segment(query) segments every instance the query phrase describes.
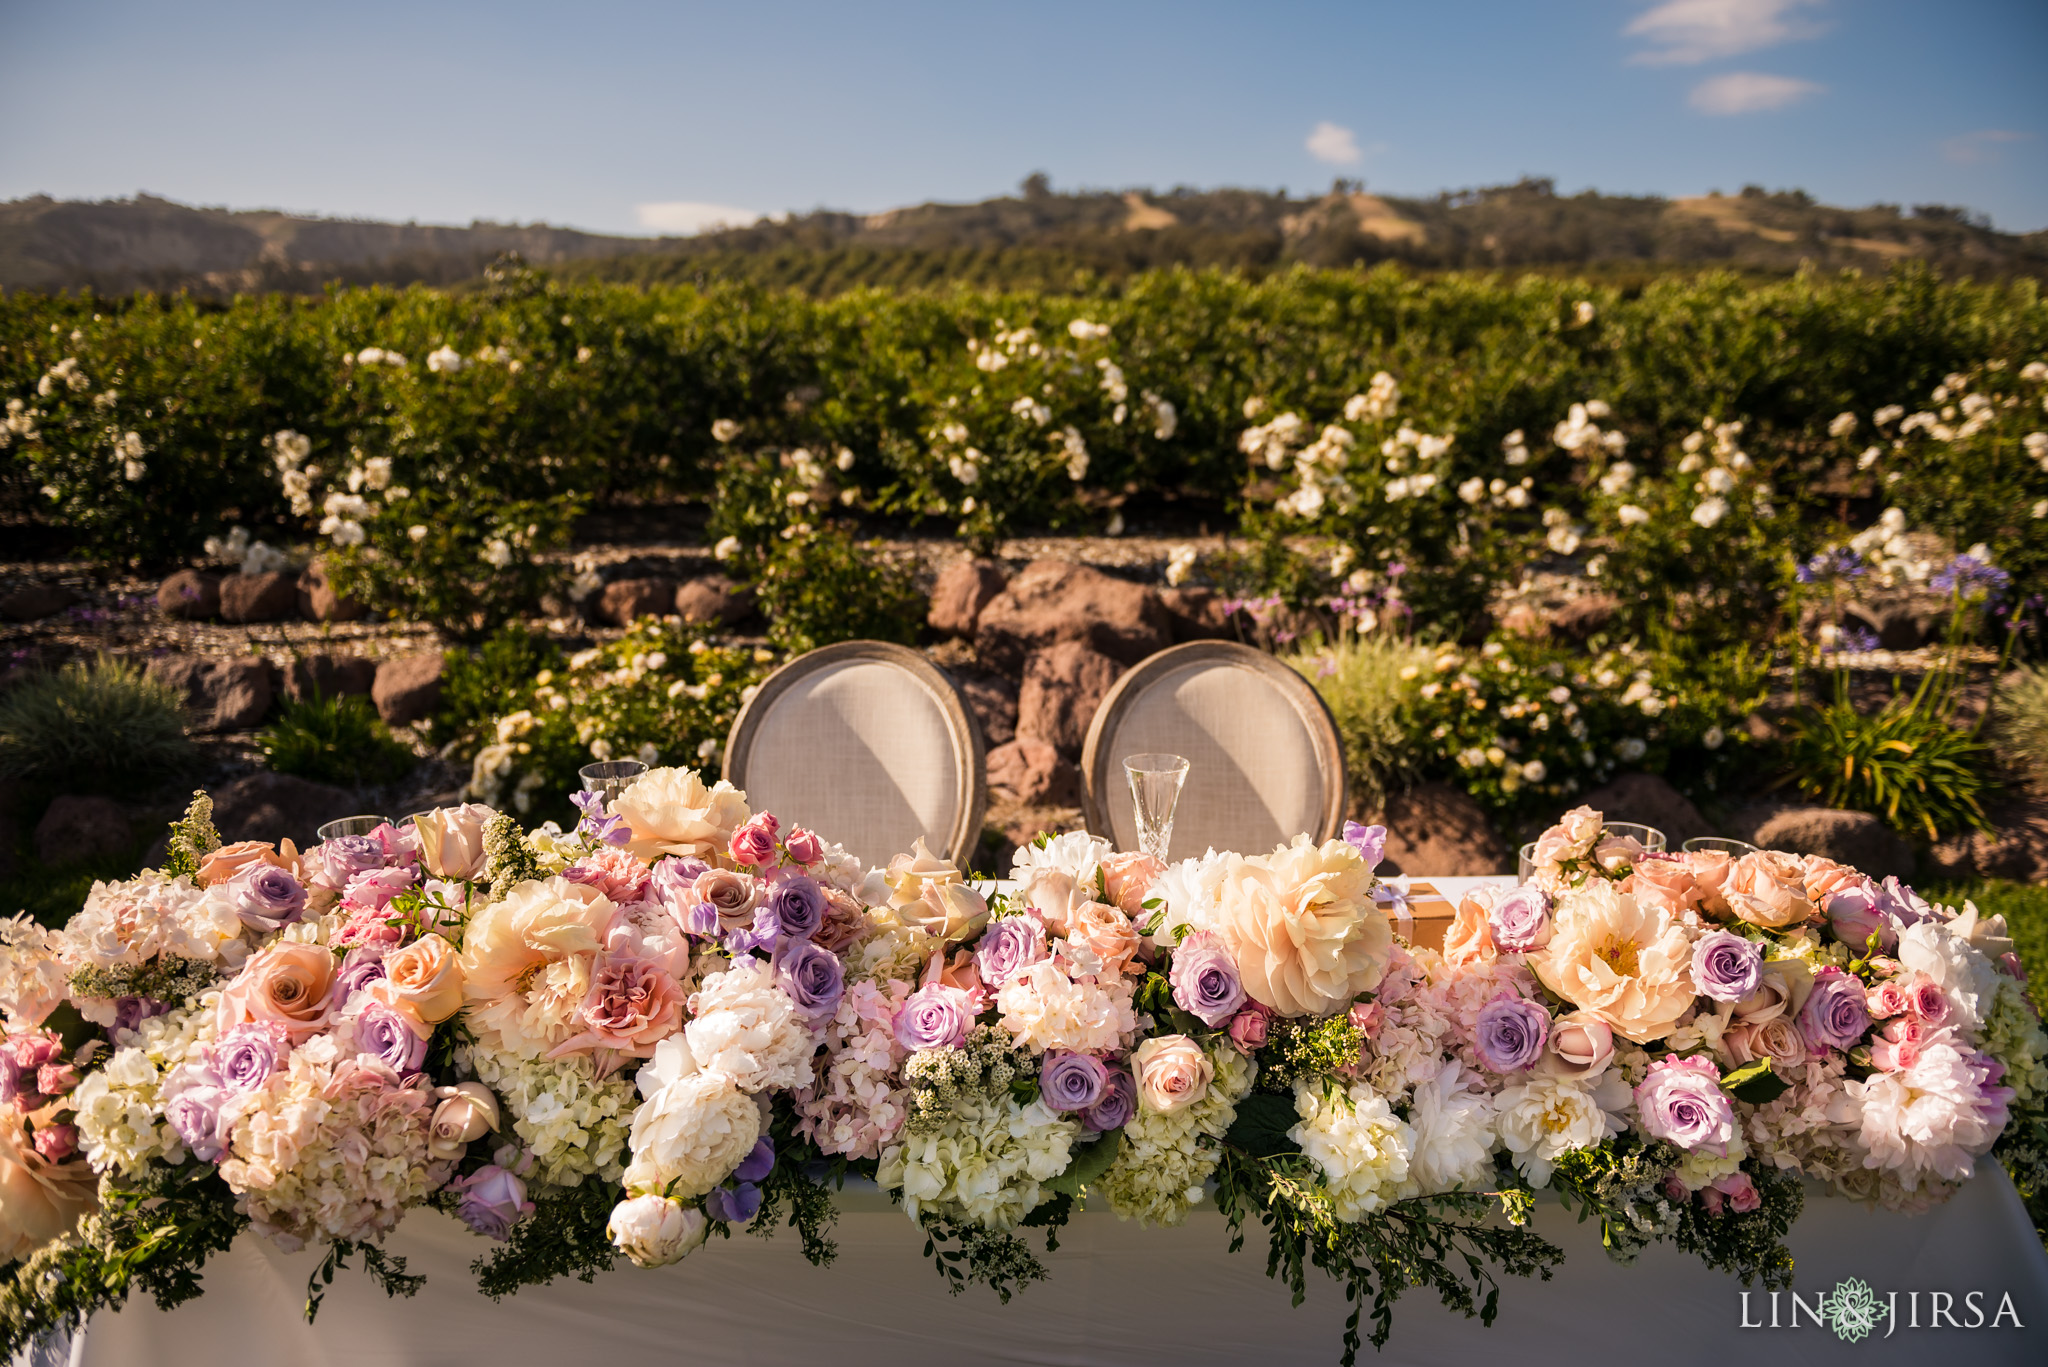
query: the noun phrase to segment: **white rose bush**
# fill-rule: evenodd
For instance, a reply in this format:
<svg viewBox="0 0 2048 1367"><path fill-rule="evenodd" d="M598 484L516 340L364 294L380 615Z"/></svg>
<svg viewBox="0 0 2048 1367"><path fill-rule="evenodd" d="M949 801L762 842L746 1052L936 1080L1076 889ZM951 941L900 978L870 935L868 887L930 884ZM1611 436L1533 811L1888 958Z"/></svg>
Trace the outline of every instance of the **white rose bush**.
<svg viewBox="0 0 2048 1367"><path fill-rule="evenodd" d="M65 929L0 924L0 1278L0 1348L146 1291L166 1307L200 1294L203 1265L245 1231L322 1254L307 1309L350 1259L396 1295L421 1283L382 1240L421 1206L460 1220L486 1242L477 1281L490 1296L618 1265L669 1266L734 1233L792 1227L813 1264L832 1261L833 1188L865 1177L898 1202L954 1290L981 1283L1005 1299L1050 1274L1041 1257L1085 1198L1144 1225L1175 1226L1213 1202L1234 1237L1262 1225L1274 1274L1302 1293L1311 1265L1342 1281L1353 1304L1343 1355L1386 1341L1397 1296L1427 1286L1452 1310L1494 1320L1500 1277L1546 1275L1563 1255L1526 1226L1539 1188L1596 1217L1618 1260L1664 1241L1750 1283L1789 1284L1787 1236L1811 1179L1848 1198L1913 1212L1945 1199L1993 1153L2029 1185L2043 1180L2048 1041L2026 1001L2003 924L1816 856L1651 853L1582 806L1536 841L1532 881L1468 894L1438 949L1397 937L1376 876L1385 830L1163 863L1077 832L1019 849L1007 884L978 883L921 842L876 870L692 769L653 768L610 803L586 793L570 832L470 804L300 850L290 842L220 844L204 794L174 827L163 868L97 886Z"/></svg>

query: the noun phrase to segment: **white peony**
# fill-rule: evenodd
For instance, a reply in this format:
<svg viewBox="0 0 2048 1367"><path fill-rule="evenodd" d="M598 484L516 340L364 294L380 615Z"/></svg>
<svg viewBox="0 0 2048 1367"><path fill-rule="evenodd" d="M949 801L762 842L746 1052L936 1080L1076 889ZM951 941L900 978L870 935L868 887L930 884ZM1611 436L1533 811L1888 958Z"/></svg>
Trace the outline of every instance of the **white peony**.
<svg viewBox="0 0 2048 1367"><path fill-rule="evenodd" d="M1972 905L1953 921L1922 920L1902 931L1896 957L1906 968L1925 974L1941 988L1955 1014L1952 1022L1973 1037L1979 1031L1998 987L1999 974L1992 962L1969 942L1978 927L1976 910Z"/></svg>
<svg viewBox="0 0 2048 1367"><path fill-rule="evenodd" d="M685 1206L674 1199L652 1194L631 1197L615 1206L606 1226L611 1241L637 1266L647 1269L675 1263L705 1242L710 1224L701 1210Z"/></svg>
<svg viewBox="0 0 2048 1367"><path fill-rule="evenodd" d="M1952 1031L1944 1030L1923 1044L1913 1066L1896 1072L1874 1072L1866 1081L1847 1080L1844 1089L1861 1107L1858 1141L1866 1151L1864 1166L1894 1175L1909 1193L1934 1176L1960 1182L1972 1176L1975 1156L1986 1153L2005 1125L2007 1109L1989 1086L1986 1057L1957 1047Z"/></svg>
<svg viewBox="0 0 2048 1367"><path fill-rule="evenodd" d="M1532 1185L1543 1186L1549 1179L1556 1159L1569 1151L1590 1147L1623 1129L1622 1122L1602 1106L1592 1087L1578 1080L1548 1077L1532 1077L1505 1088L1496 1098L1498 1135Z"/></svg>
<svg viewBox="0 0 2048 1367"><path fill-rule="evenodd" d="M1481 1080L1457 1060L1452 1060L1432 1079L1416 1085L1409 1119L1414 1131L1414 1149L1410 1170L1411 1182L1419 1194L1427 1195L1490 1181L1494 1171L1492 1154L1497 1142L1494 1097L1483 1092L1469 1090L1467 1084L1477 1084Z"/></svg>
<svg viewBox="0 0 2048 1367"><path fill-rule="evenodd" d="M743 1092L751 1093L807 1087L814 1080L811 1060L819 1040L797 1012L794 1003L777 984L775 970L765 961L748 956L734 962L730 968L707 978L690 1002L694 1017L685 1028L689 1051L701 1067L726 1073Z"/></svg>
<svg viewBox="0 0 2048 1367"><path fill-rule="evenodd" d="M621 1179L628 1192L664 1194L685 1200L703 1195L726 1180L759 1140L762 1126L761 1107L738 1087L730 1073L702 1068L684 1037L672 1036L658 1044L653 1062L642 1068L636 1081L645 1100L632 1116L630 1137L631 1159Z"/></svg>

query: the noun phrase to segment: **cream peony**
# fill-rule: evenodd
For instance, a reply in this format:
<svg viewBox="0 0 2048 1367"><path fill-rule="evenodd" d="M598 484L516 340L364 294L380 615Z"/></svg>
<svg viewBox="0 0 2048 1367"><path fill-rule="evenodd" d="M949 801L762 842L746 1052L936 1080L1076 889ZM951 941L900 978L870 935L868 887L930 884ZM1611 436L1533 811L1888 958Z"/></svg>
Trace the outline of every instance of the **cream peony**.
<svg viewBox="0 0 2048 1367"><path fill-rule="evenodd" d="M460 964L468 1018L474 1026L498 1032L515 1049L539 1055L567 1037L589 989L593 963L615 914L614 904L590 886L555 877L524 882L474 916L465 929Z"/></svg>
<svg viewBox="0 0 2048 1367"><path fill-rule="evenodd" d="M744 1094L804 1087L814 1081L811 1060L819 1040L797 1012L794 1002L777 984L775 969L765 961L745 956L723 972L708 976L690 1002L695 1016L684 1029L692 1055L702 1067L724 1072Z"/></svg>
<svg viewBox="0 0 2048 1367"><path fill-rule="evenodd" d="M1222 878L1212 929L1221 937L1239 969L1245 990L1253 999L1284 1016L1321 1016L1345 1008L1355 996L1376 986L1383 976L1392 942L1391 925L1372 900L1373 875L1356 849L1343 840L1316 847L1303 835L1295 843L1258 858L1231 857Z"/></svg>
<svg viewBox="0 0 2048 1367"><path fill-rule="evenodd" d="M1533 1075L1504 1089L1495 1099L1497 1133L1518 1167L1535 1187L1548 1183L1556 1159L1569 1151L1587 1148L1622 1130L1622 1122L1601 1105L1592 1087L1580 1080Z"/></svg>
<svg viewBox="0 0 2048 1367"><path fill-rule="evenodd" d="M683 1036L673 1036L657 1045L653 1061L640 1071L637 1082L644 1100L632 1116L630 1139L631 1159L621 1179L628 1192L665 1194L685 1200L700 1196L722 1183L754 1147L761 1134L762 1110L725 1072L702 1069Z"/></svg>
<svg viewBox="0 0 2048 1367"><path fill-rule="evenodd" d="M663 854L691 856L709 860L725 856L733 833L752 816L745 793L722 779L708 789L696 770L658 767L641 775L612 803L611 813L625 819L633 832L628 851L649 863Z"/></svg>
<svg viewBox="0 0 2048 1367"><path fill-rule="evenodd" d="M1602 880L1594 880L1561 896L1553 909L1554 934L1548 945L1526 958L1546 986L1631 1041L1644 1044L1665 1036L1692 1005L1696 994L1690 976L1691 946L1682 927L1666 913L1646 906Z"/></svg>
<svg viewBox="0 0 2048 1367"><path fill-rule="evenodd" d="M607 1223L607 1236L637 1267L650 1268L672 1264L704 1244L710 1224L702 1211L661 1195L647 1194L628 1198L616 1205Z"/></svg>

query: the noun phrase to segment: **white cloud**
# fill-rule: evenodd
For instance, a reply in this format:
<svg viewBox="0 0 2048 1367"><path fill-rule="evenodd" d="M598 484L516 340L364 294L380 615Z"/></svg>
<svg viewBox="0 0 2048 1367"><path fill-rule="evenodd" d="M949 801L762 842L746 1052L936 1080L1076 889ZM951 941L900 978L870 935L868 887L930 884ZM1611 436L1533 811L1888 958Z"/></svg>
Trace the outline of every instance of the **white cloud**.
<svg viewBox="0 0 2048 1367"><path fill-rule="evenodd" d="M1995 160L1998 155L1998 144L2029 140L2033 135L2022 131L1998 129L1985 129L1971 132L1947 139L1941 144L1943 156L1949 161L1960 164L1978 164Z"/></svg>
<svg viewBox="0 0 2048 1367"><path fill-rule="evenodd" d="M1779 109L1824 89L1821 85L1800 79L1754 72L1733 72L1704 80L1692 90L1688 101L1694 109L1710 115L1733 115Z"/></svg>
<svg viewBox="0 0 2048 1367"><path fill-rule="evenodd" d="M763 216L759 212L733 206L708 203L678 201L640 204L636 208L636 217L640 227L667 234L691 235L718 227L747 226L760 220Z"/></svg>
<svg viewBox="0 0 2048 1367"><path fill-rule="evenodd" d="M1351 165L1361 160L1362 154L1352 130L1328 121L1324 121L1317 124L1306 140L1305 145L1310 154L1319 161L1336 165Z"/></svg>
<svg viewBox="0 0 2048 1367"><path fill-rule="evenodd" d="M1667 0L1633 19L1623 33L1646 40L1656 46L1631 56L1631 63L1652 65L1692 65L1817 35L1824 28L1793 13L1820 0Z"/></svg>

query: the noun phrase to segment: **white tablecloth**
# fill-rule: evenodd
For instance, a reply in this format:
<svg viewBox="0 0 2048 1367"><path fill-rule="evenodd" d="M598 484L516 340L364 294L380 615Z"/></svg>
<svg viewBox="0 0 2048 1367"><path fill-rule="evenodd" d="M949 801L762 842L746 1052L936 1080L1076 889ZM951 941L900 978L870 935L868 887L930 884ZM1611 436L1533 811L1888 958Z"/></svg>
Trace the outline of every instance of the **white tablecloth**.
<svg viewBox="0 0 2048 1367"><path fill-rule="evenodd" d="M1003 1305L981 1287L950 1298L909 1221L871 1190L842 1197L838 1262L822 1270L804 1263L793 1233L715 1241L672 1268L645 1272L625 1266L594 1281L528 1289L495 1305L477 1293L467 1265L485 1246L449 1218L428 1211L411 1214L388 1244L430 1281L418 1298L389 1301L357 1271L338 1278L314 1327L299 1315L314 1254L285 1255L247 1235L206 1272L207 1295L167 1315L144 1301L95 1319L72 1356L77 1367L262 1363L266 1367L473 1364L545 1367L651 1363L978 1367L982 1364L1328 1364L1337 1361L1345 1305L1334 1283L1312 1273L1308 1303L1294 1310L1285 1289L1264 1277L1265 1244L1256 1230L1233 1256L1219 1215L1203 1209L1179 1230L1143 1230L1096 1209L1079 1214L1045 1262L1052 1276ZM1989 1161L1951 1202L1920 1218L1880 1213L1840 1199L1813 1196L1790 1241L1798 1261L1795 1287L1809 1299L1851 1276L1899 1296L1900 1328L1888 1339L1845 1344L1826 1328L1744 1329L1741 1285L1670 1249L1650 1249L1632 1269L1608 1261L1593 1224L1579 1225L1554 1203L1538 1206L1535 1226L1568 1255L1552 1282L1509 1280L1494 1328L1448 1314L1427 1292L1410 1292L1396 1307L1393 1337L1377 1363L1598 1367L1608 1364L1879 1363L1954 1359L1970 1365L2048 1363L2048 1261L2005 1174ZM1950 1292L1961 1324L1969 1291L1983 1292L1986 1324L2008 1293L2024 1328L1911 1330L1905 1326L1908 1291L1918 1291L1925 1325L1930 1291ZM1770 1323L1770 1295L1751 1292L1749 1322Z"/></svg>

